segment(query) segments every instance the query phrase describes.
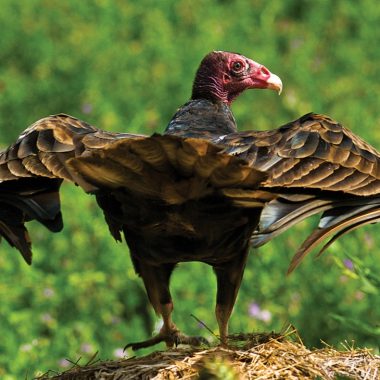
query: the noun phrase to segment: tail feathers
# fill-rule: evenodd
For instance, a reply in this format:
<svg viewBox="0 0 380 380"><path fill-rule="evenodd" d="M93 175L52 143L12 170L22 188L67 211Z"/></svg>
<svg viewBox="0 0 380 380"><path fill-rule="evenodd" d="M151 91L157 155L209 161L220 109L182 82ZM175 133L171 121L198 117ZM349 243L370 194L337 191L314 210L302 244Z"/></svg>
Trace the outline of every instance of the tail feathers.
<svg viewBox="0 0 380 380"><path fill-rule="evenodd" d="M259 184L267 175L252 168L244 161L236 157L222 153L223 149L206 140L191 138L184 139L179 137L167 135L163 136L155 135L150 137L135 139L122 139L115 141L104 149L90 151L85 155L68 161L67 165L72 173L76 175L76 182L87 191L92 191L105 188L109 190L123 188L146 197L154 198L172 205L183 203L191 199L199 199L208 195L215 189L236 188L257 188Z"/></svg>

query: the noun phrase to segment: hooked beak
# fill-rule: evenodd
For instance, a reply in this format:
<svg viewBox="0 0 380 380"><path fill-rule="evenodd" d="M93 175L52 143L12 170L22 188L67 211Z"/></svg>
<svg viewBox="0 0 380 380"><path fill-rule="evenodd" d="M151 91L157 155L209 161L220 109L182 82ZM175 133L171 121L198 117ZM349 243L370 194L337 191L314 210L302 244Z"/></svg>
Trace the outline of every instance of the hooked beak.
<svg viewBox="0 0 380 380"><path fill-rule="evenodd" d="M250 60L250 66L252 71L250 77L252 82L251 89L257 88L258 89L271 89L277 91L281 95L282 89L282 82L280 78L276 75L272 73L264 66L256 62Z"/></svg>
<svg viewBox="0 0 380 380"><path fill-rule="evenodd" d="M267 81L267 87L265 88L271 89L277 91L279 95L281 94L282 90L282 82L280 78L276 75L272 73L270 73L270 76Z"/></svg>

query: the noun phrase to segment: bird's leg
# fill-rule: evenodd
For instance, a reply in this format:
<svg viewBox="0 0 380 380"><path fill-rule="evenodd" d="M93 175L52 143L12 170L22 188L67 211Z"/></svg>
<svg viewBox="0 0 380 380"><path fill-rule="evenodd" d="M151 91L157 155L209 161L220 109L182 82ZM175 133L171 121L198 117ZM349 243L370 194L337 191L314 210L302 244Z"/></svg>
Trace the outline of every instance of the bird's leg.
<svg viewBox="0 0 380 380"><path fill-rule="evenodd" d="M219 266L214 266L214 271L217 278L217 295L215 313L219 329L219 333L222 346L227 346L228 330L228 324L236 299L243 275L247 257L248 250L245 254L240 255L234 260Z"/></svg>
<svg viewBox="0 0 380 380"><path fill-rule="evenodd" d="M163 325L158 334L147 340L141 342L131 343L126 346L125 349L130 347L135 350L152 346L161 342L165 342L167 347L170 348L179 344L187 344L197 346L203 343L208 343L203 337L192 337L182 334L173 322L171 317L173 309L173 304L169 288L170 276L174 268L174 265L170 264L155 266L148 265L144 263L139 263L139 273L143 279L146 290L150 301L157 315L161 316L163 320Z"/></svg>

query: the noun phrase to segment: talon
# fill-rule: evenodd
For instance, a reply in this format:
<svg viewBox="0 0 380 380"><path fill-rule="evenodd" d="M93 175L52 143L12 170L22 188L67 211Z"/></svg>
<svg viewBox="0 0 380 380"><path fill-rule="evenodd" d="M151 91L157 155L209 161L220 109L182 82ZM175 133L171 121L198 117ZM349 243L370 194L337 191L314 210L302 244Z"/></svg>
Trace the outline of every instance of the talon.
<svg viewBox="0 0 380 380"><path fill-rule="evenodd" d="M182 334L177 330L175 330L168 334L163 334L162 332L150 339L140 342L129 343L125 346L123 351L129 348L135 351L136 350L153 346L161 342L165 342L168 348L172 347L173 345L176 347L181 344L189 345L197 347L203 344L209 346L210 344L207 339L201 336L189 336Z"/></svg>
<svg viewBox="0 0 380 380"><path fill-rule="evenodd" d="M139 342L129 343L125 346L123 351L124 351L128 348L132 348L134 351L139 349L144 348L150 347L159 343L163 341L165 341L165 336L161 335L163 334L159 334L147 340Z"/></svg>
<svg viewBox="0 0 380 380"><path fill-rule="evenodd" d="M124 352L129 348L130 348L134 351L138 350L139 349L144 347L142 346L141 345L146 342L136 342L134 343L130 343L126 345L123 349L123 353Z"/></svg>
<svg viewBox="0 0 380 380"><path fill-rule="evenodd" d="M123 349L123 354L128 348L132 348L132 350L135 350L135 348L134 348L137 343L128 343Z"/></svg>
<svg viewBox="0 0 380 380"><path fill-rule="evenodd" d="M126 345L125 345L123 349L123 353L125 353L125 352L128 348L132 347L132 344L128 344ZM132 349L133 351L133 348Z"/></svg>

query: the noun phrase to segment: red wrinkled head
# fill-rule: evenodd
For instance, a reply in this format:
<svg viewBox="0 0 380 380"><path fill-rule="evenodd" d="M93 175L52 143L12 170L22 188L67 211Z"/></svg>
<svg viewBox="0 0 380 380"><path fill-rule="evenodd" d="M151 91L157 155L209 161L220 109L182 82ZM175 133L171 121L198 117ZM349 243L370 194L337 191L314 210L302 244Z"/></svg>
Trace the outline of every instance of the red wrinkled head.
<svg viewBox="0 0 380 380"><path fill-rule="evenodd" d="M199 99L203 98L214 101L221 101L229 104L240 94L247 89L274 89L280 93L282 89L282 83L280 79L277 75L273 74L264 66L242 55L235 53L220 51L213 51L204 57L197 71L193 86L192 99Z"/></svg>

